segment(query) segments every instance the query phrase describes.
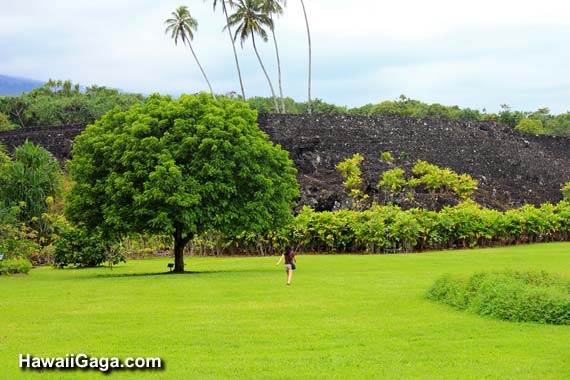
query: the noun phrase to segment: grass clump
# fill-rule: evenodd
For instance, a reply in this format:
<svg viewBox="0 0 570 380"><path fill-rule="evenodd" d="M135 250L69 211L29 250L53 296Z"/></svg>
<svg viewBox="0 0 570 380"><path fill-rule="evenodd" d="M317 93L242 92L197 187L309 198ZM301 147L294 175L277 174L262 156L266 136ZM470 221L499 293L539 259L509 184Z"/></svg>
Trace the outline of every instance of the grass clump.
<svg viewBox="0 0 570 380"><path fill-rule="evenodd" d="M482 315L509 321L526 322L534 322L559 325L570 325L570 281L557 275L542 271L517 272L513 271L503 271L501 272L481 272L468 277L458 277L447 274L439 278L428 291L427 295L429 299L439 301L462 310L467 310Z"/></svg>

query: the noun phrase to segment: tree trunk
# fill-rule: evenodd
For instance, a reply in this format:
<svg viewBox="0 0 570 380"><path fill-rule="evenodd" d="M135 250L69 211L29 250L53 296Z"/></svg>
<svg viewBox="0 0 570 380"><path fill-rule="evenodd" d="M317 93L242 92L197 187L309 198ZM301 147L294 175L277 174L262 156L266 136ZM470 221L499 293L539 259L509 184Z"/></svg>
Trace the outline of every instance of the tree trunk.
<svg viewBox="0 0 570 380"><path fill-rule="evenodd" d="M185 269L184 262L184 249L187 244L191 239L191 234L183 238L182 235L182 228L179 226L177 226L174 235L174 252L175 264L173 272L176 273L184 273Z"/></svg>
<svg viewBox="0 0 570 380"><path fill-rule="evenodd" d="M303 0L301 0L301 4L303 9L305 19L308 38L309 56L309 62L308 85L308 114L312 114L311 97L311 82L312 60L312 54L311 39L308 20L306 11L305 6Z"/></svg>
<svg viewBox="0 0 570 380"><path fill-rule="evenodd" d="M274 102L274 106L277 113L279 113L279 108L277 99L270 79L263 64L260 56L256 47L254 34L252 34L252 41L255 52L259 62L269 84L272 95Z"/></svg>
<svg viewBox="0 0 570 380"><path fill-rule="evenodd" d="M282 113L286 113L285 101L284 98L282 86L282 79L281 70L280 57L274 29L274 25L272 16L271 15L271 20L273 25L271 29L274 42L275 49L278 68L278 82L281 101L281 111Z"/></svg>
<svg viewBox="0 0 570 380"><path fill-rule="evenodd" d="M192 53L207 83L210 90L210 92L214 99L216 99L216 97L214 93L211 85L195 53L190 43L188 41L188 46L189 46Z"/></svg>
<svg viewBox="0 0 570 380"><path fill-rule="evenodd" d="M244 89L239 63L235 46L235 42L233 38L232 39L232 35L229 23L229 18L227 12L225 1L226 0L222 0L223 11L225 15L226 19L228 33L231 41L235 60L239 80L240 84L243 101L245 102L247 101Z"/></svg>

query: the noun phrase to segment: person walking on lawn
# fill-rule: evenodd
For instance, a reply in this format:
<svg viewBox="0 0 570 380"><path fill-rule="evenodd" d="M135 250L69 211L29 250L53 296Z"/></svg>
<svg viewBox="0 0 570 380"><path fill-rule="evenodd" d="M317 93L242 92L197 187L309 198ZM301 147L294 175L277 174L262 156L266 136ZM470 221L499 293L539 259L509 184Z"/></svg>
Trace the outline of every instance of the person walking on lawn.
<svg viewBox="0 0 570 380"><path fill-rule="evenodd" d="M276 266L280 264L284 259L285 263L285 267L287 278L287 285L291 284L293 270L296 269L295 263L296 261L296 255L295 253L290 246L287 245L285 248L285 253L281 255L281 256L276 264Z"/></svg>

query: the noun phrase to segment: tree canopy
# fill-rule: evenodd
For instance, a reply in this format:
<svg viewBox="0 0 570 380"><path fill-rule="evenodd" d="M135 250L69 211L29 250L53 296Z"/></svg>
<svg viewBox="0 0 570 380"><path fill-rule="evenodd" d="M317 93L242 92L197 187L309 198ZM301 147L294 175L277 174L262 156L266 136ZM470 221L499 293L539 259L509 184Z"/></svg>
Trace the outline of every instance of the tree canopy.
<svg viewBox="0 0 570 380"><path fill-rule="evenodd" d="M18 96L0 96L0 113L4 114L12 125L23 127L64 125L75 123L92 123L108 111L116 107L125 109L144 100L143 95L122 93L117 90L95 85L88 87L82 92L80 86L69 81L54 80L50 79L44 86ZM0 120L0 129L10 129L12 126L3 126Z"/></svg>
<svg viewBox="0 0 570 380"><path fill-rule="evenodd" d="M113 110L92 125L76 138L69 167L70 173L75 183L67 199L66 214L70 220L90 228L99 228L109 234L118 235L134 232L165 233L174 236L175 254L175 272L184 272L183 249L194 236L213 231L232 236L246 231L260 234L278 227L290 219L293 202L299 195L294 166L287 152L270 142L267 135L257 127L257 113L242 102L225 98L214 100L210 95L202 93L198 95L184 95L175 100L167 96L151 95L143 105L136 105L127 111Z"/></svg>

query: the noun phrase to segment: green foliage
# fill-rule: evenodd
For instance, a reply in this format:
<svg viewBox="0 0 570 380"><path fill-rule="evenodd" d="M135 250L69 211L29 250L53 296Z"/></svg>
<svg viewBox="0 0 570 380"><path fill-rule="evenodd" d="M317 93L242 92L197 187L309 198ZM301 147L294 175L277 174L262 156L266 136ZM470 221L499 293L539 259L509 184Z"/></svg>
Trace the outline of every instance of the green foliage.
<svg viewBox="0 0 570 380"><path fill-rule="evenodd" d="M566 240L570 238L570 202L563 201L556 205L545 204L538 208L530 205L504 212L484 208L469 200L452 207L446 207L439 212L417 209L403 210L395 205L375 206L361 212L348 210L333 212L316 212L306 206L295 218L294 221L280 232L279 239L287 242L296 241L309 251L361 251L370 252L417 251L417 250L500 245L527 242Z"/></svg>
<svg viewBox="0 0 570 380"><path fill-rule="evenodd" d="M561 187L561 191L563 195L563 199L566 201L570 201L570 182L566 182L562 188Z"/></svg>
<svg viewBox="0 0 570 380"><path fill-rule="evenodd" d="M404 169L400 168L395 168L384 172L381 179L378 184L379 188L385 191L389 191L396 192L401 191L407 183L407 181L405 178L405 173Z"/></svg>
<svg viewBox="0 0 570 380"><path fill-rule="evenodd" d="M2 158L3 163L0 169L0 177L4 178L0 186L0 197L5 203L6 207L19 206L18 214L19 220L37 232L39 239L46 238L49 226L45 214L53 202L53 198L61 194L61 176L58 163L48 151L41 147L27 141L23 145L15 149L13 161L7 162Z"/></svg>
<svg viewBox="0 0 570 380"><path fill-rule="evenodd" d="M337 164L336 168L345 180L343 185L348 192L349 197L353 200L353 205L356 209L360 209L364 206L363 203L368 197L368 195L364 193L364 188L363 190L364 183L360 166L364 158L358 152L351 157Z"/></svg>
<svg viewBox="0 0 570 380"><path fill-rule="evenodd" d="M0 275L7 274L5 275L21 273L22 274L26 274L32 269L32 265L30 261L24 258L15 258L11 259L5 259L0 261Z"/></svg>
<svg viewBox="0 0 570 380"><path fill-rule="evenodd" d="M76 123L92 123L108 111L116 107L124 109L143 101L143 95L121 93L117 90L96 86L88 87L84 92L80 91L79 85L74 85L69 81L49 80L44 87L38 88L19 96L10 96L0 97L0 112L6 115L12 123L21 127L62 125Z"/></svg>
<svg viewBox="0 0 570 380"><path fill-rule="evenodd" d="M483 115L478 111L467 108L462 110L457 106L445 106L437 103L431 104L427 104L401 95L397 101L384 101L378 104L360 111L354 111L351 113L362 114L364 111L366 115L371 116L406 117L457 120L463 120L467 121L474 120L484 120Z"/></svg>
<svg viewBox="0 0 570 380"><path fill-rule="evenodd" d="M469 175L467 174L463 174L459 175L450 169L446 168L442 169L437 166L424 161L419 160L412 169L412 173L419 176L409 183L414 186L423 185L426 189L434 191L442 191L455 193L463 199L467 199L477 188L478 182Z"/></svg>
<svg viewBox="0 0 570 380"><path fill-rule="evenodd" d="M488 272L478 273L468 278L459 278L449 275L445 275L436 281L428 291L428 298L445 303L463 310L469 310L482 315L486 315L505 320L523 322L534 322L563 325L570 325L570 281L545 272L509 272Z"/></svg>
<svg viewBox="0 0 570 380"><path fill-rule="evenodd" d="M380 156L381 160L387 163L391 163L395 160L394 159L392 155L391 152L387 151L383 152L382 152Z"/></svg>
<svg viewBox="0 0 570 380"><path fill-rule="evenodd" d="M523 132L535 134L544 134L545 132L542 122L540 120L530 119L524 119L514 128L517 130Z"/></svg>
<svg viewBox="0 0 570 380"><path fill-rule="evenodd" d="M157 95L151 95L143 105L137 105L127 111L113 110L87 129L76 138L69 167L72 178L76 181L67 199L66 214L70 220L92 229L99 227L108 235L124 235L132 232L170 234L175 238L175 252L182 253L183 246L194 236L216 230L227 236L236 236L245 231L259 233L275 229L290 220L293 201L299 194L294 168L287 152L272 144L256 123L257 114L241 102L225 98L215 100L208 94L195 96L182 95L178 100Z"/></svg>
<svg viewBox="0 0 570 380"><path fill-rule="evenodd" d="M327 103L322 100L317 98L311 100L311 105L312 113L343 114L348 112L346 107L338 106L333 104ZM273 98L259 97L250 97L247 102L252 109L262 113L274 113L275 111ZM307 113L307 102L297 102L293 99L289 97L285 97L285 107L288 114L303 114Z"/></svg>
<svg viewBox="0 0 570 380"><path fill-rule="evenodd" d="M99 230L93 231L89 231L84 228L71 228L61 232L59 237L55 244L55 249L53 261L55 266L60 267L64 267L71 264L81 267L94 267L106 262L113 264L117 264L122 261L125 261L124 257L114 248L114 242L107 240Z"/></svg>
<svg viewBox="0 0 570 380"><path fill-rule="evenodd" d="M10 121L7 116L0 112L0 131L4 131L9 130L16 128L16 126L10 122Z"/></svg>

